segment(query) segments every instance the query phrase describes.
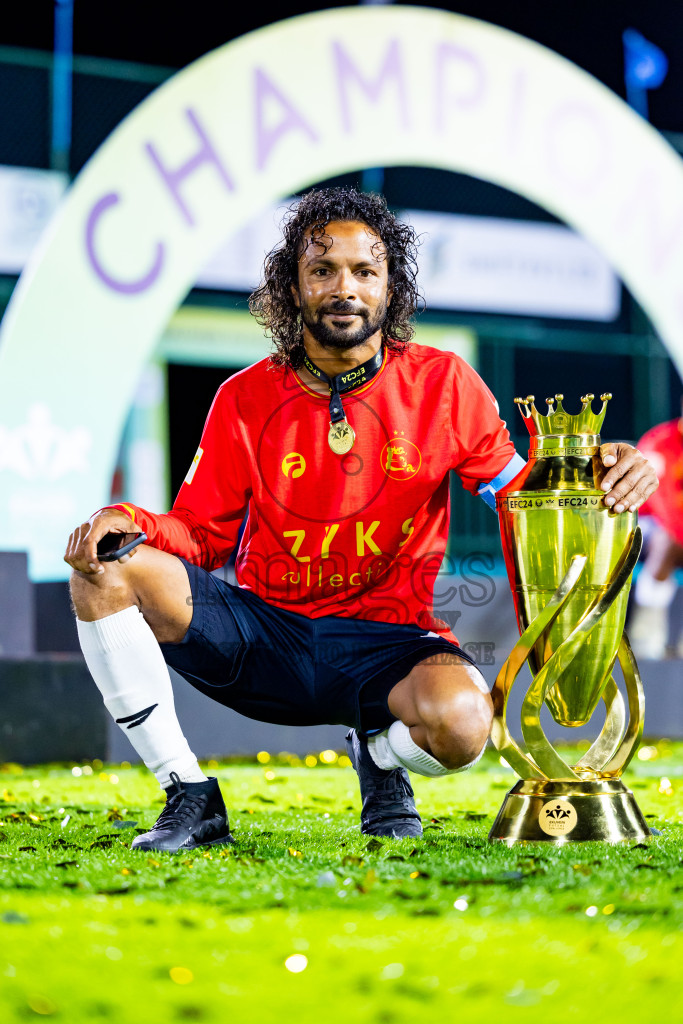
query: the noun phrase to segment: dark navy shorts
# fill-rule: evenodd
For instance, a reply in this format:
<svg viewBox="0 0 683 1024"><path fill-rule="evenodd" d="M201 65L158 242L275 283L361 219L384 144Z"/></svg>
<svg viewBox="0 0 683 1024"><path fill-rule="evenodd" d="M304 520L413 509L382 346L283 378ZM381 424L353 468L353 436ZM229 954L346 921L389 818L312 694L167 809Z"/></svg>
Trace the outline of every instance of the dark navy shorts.
<svg viewBox="0 0 683 1024"><path fill-rule="evenodd" d="M250 592L232 585L181 558L187 570L193 598L193 618L182 642L160 644L166 662L202 693L248 717L270 723L300 726L335 724L349 725L367 734L385 729L395 720L386 703L390 690L419 662L438 653L453 654L474 665L473 659L453 643L415 625L400 625L332 616L314 619L270 605Z"/></svg>

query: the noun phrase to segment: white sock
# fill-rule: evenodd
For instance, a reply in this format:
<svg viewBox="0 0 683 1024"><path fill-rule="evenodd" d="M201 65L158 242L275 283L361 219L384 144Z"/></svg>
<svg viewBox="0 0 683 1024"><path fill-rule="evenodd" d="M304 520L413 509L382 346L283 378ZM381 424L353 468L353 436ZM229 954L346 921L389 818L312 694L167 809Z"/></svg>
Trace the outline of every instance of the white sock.
<svg viewBox="0 0 683 1024"><path fill-rule="evenodd" d="M657 580L644 565L636 579L635 590L635 597L636 603L644 607L663 608L668 608L672 602L677 590L676 579L672 576L665 580Z"/></svg>
<svg viewBox="0 0 683 1024"><path fill-rule="evenodd" d="M206 779L182 732L175 711L170 675L157 641L139 609L134 606L92 622L77 621L79 641L89 670L104 699L105 705L148 768L154 773L162 788L170 786L170 773L175 772L183 782L199 782Z"/></svg>
<svg viewBox="0 0 683 1024"><path fill-rule="evenodd" d="M403 767L415 773L428 777L436 777L465 771L479 761L485 749L485 744L479 755L470 763L455 769L448 769L414 742L410 734L409 727L397 720L386 730L368 738L368 748L373 761L381 768L387 770Z"/></svg>

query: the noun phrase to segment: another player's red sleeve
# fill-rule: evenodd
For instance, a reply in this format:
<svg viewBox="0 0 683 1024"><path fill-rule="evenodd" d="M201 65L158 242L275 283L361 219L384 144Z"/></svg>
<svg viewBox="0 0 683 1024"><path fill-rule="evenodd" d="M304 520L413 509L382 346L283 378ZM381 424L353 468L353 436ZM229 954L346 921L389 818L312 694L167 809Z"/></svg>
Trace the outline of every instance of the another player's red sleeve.
<svg viewBox="0 0 683 1024"><path fill-rule="evenodd" d="M251 492L251 479L246 459L244 438L240 436L239 414L229 391L224 384L219 390L210 409L197 453L171 511L164 514L155 514L127 502L112 506L128 513L148 536L148 544L181 557L210 571L225 564L234 548Z"/></svg>
<svg viewBox="0 0 683 1024"><path fill-rule="evenodd" d="M505 423L500 417L496 400L479 375L462 359L456 357L455 367L452 423L453 431L453 459L452 468L459 476L465 488L472 493L476 493L478 486L495 478L516 454Z"/></svg>
<svg viewBox="0 0 683 1024"><path fill-rule="evenodd" d="M641 515L652 515L677 543L683 545L683 438L680 419L657 425L646 433L638 442L637 447L652 464L659 479L659 486L643 505L640 510Z"/></svg>

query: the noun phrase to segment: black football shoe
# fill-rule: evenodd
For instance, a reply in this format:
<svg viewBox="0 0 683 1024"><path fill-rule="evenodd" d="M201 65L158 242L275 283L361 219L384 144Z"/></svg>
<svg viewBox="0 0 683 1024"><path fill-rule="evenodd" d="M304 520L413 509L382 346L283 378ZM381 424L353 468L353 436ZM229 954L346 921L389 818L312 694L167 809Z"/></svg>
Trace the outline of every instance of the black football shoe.
<svg viewBox="0 0 683 1024"><path fill-rule="evenodd" d="M398 838L422 836L423 830L421 820L415 805L413 792L406 769L383 770L376 765L371 756L365 739L352 728L346 737L346 745L349 757L359 777L362 801L361 820L361 832L370 835Z"/></svg>
<svg viewBox="0 0 683 1024"><path fill-rule="evenodd" d="M167 802L153 828L149 832L136 836L131 845L131 850L179 852L201 847L235 842L230 832L226 808L216 778L196 783L182 782L175 773L171 773L172 785L166 789Z"/></svg>

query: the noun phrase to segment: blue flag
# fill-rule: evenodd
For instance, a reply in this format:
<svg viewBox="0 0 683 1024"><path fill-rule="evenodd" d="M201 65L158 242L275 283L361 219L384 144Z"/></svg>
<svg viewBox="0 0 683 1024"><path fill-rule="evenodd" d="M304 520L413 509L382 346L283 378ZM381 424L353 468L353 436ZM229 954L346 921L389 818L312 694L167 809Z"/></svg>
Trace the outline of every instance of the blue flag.
<svg viewBox="0 0 683 1024"><path fill-rule="evenodd" d="M665 80L668 70L668 58L664 52L635 29L630 28L623 31L624 59L624 71L628 103L643 116L647 118L647 100L646 91L660 87Z"/></svg>
<svg viewBox="0 0 683 1024"><path fill-rule="evenodd" d="M635 29L626 29L623 34L625 61L625 76L627 83L647 89L659 88L665 79L668 69L668 59L665 53L657 46L649 41Z"/></svg>

